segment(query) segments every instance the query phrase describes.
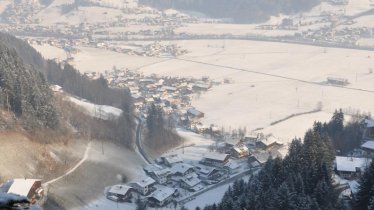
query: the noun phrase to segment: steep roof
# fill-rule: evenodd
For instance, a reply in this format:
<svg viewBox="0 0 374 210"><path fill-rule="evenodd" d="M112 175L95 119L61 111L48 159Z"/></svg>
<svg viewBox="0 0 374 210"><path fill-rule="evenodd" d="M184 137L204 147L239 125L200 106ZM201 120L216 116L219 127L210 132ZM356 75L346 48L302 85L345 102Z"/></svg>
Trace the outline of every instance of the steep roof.
<svg viewBox="0 0 374 210"><path fill-rule="evenodd" d="M155 183L155 179L154 181L151 177L147 177L139 181L135 182L133 182L141 187L145 187Z"/></svg>
<svg viewBox="0 0 374 210"><path fill-rule="evenodd" d="M40 181L42 181L39 179L14 179L13 182L8 191L8 193L11 193L27 197L31 189L35 182Z"/></svg>
<svg viewBox="0 0 374 210"><path fill-rule="evenodd" d="M181 173L183 174L189 170L195 168L191 165L186 163L178 163L176 164L171 167L171 171L173 174L177 173Z"/></svg>

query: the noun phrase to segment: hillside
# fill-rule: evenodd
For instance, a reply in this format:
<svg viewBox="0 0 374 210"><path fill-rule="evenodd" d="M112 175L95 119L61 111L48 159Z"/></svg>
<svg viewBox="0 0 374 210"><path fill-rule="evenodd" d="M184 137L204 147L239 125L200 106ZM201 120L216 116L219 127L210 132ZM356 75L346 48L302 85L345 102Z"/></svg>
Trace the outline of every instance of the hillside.
<svg viewBox="0 0 374 210"><path fill-rule="evenodd" d="M290 14L308 10L320 3L320 0L287 0L283 1L271 0L266 1L246 0L203 0L205 1L197 0L176 0L172 1L168 0L139 0L139 3L162 9L166 9L171 8L181 10L187 10L200 12L215 18L228 18L233 20L238 23L251 23L264 21L270 18L270 16L277 16L281 13L286 14Z"/></svg>
<svg viewBox="0 0 374 210"><path fill-rule="evenodd" d="M55 107L53 105L53 98L49 86L42 75L31 68L27 68L15 51L8 48L0 43L0 107L5 110L12 111L15 115L23 120L22 124L24 128L33 128L38 127L57 128L58 124L58 118Z"/></svg>

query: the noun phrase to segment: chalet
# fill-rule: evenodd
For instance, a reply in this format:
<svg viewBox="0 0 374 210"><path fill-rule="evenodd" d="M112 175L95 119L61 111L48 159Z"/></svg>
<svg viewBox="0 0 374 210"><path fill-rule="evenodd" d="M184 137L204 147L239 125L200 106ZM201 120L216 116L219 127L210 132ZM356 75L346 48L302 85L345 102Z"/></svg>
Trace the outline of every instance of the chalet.
<svg viewBox="0 0 374 210"><path fill-rule="evenodd" d="M218 167L222 168L229 160L230 155L229 154L213 153L209 153L199 162L205 165Z"/></svg>
<svg viewBox="0 0 374 210"><path fill-rule="evenodd" d="M361 145L362 150L363 150L370 156L374 156L374 141L369 141L365 142L365 143Z"/></svg>
<svg viewBox="0 0 374 210"><path fill-rule="evenodd" d="M166 156L161 157L161 159L164 165L171 167L175 164L179 163L183 163L183 160L176 154L172 155Z"/></svg>
<svg viewBox="0 0 374 210"><path fill-rule="evenodd" d="M265 150L270 148L274 146L280 146L283 144L278 143L276 138L274 136L270 136L270 137L257 141L256 144L257 147Z"/></svg>
<svg viewBox="0 0 374 210"><path fill-rule="evenodd" d="M162 168L162 167L155 164L153 164L146 166L144 169L145 172L159 184L163 184L166 183L169 179L171 175L171 173L170 169L166 168Z"/></svg>
<svg viewBox="0 0 374 210"><path fill-rule="evenodd" d="M364 139L373 139L374 141L374 120L368 119L366 119L365 122L366 127L365 128L364 135Z"/></svg>
<svg viewBox="0 0 374 210"><path fill-rule="evenodd" d="M200 190L203 189L202 184L201 186L201 181L196 174L190 174L185 177L183 177L180 181L180 185L181 187L190 191L195 192Z"/></svg>
<svg viewBox="0 0 374 210"><path fill-rule="evenodd" d="M233 157L238 158L248 157L250 153L249 154L249 150L247 146L243 144L238 144L236 145L232 148L230 152Z"/></svg>
<svg viewBox="0 0 374 210"><path fill-rule="evenodd" d="M44 195L44 191L41 184L41 180L39 179L25 179L19 178L21 179L15 179L11 180L4 184L5 185L7 189L6 188L5 192L14 194L26 197L33 203L40 199Z"/></svg>
<svg viewBox="0 0 374 210"><path fill-rule="evenodd" d="M216 180L220 177L222 176L222 175L218 169L214 168L202 168L199 172L199 178L202 180Z"/></svg>
<svg viewBox="0 0 374 210"><path fill-rule="evenodd" d="M335 170L338 175L344 178L351 179L353 178L361 175L365 169L370 163L370 159L365 158L347 157L340 156L336 156L335 163Z"/></svg>
<svg viewBox="0 0 374 210"><path fill-rule="evenodd" d="M137 192L143 195L145 195L149 194L150 191L152 191L152 187L155 183L155 180L149 177L148 177L139 181L131 183L129 185L134 188Z"/></svg>
<svg viewBox="0 0 374 210"><path fill-rule="evenodd" d="M125 201L129 199L131 199L131 193L133 190L133 188L129 186L125 185L115 185L111 187L107 193L107 198L114 201Z"/></svg>
<svg viewBox="0 0 374 210"><path fill-rule="evenodd" d="M187 110L187 115L192 118L198 118L196 119L202 118L206 115L204 113L199 111L194 108L191 108Z"/></svg>
<svg viewBox="0 0 374 210"><path fill-rule="evenodd" d="M185 176L187 175L195 172L194 167L192 165L184 163L176 163L178 164L174 164L171 168L171 173L175 176Z"/></svg>
<svg viewBox="0 0 374 210"><path fill-rule="evenodd" d="M153 192L152 195L148 197L148 199L150 203L155 205L161 207L166 205L172 201L174 196L177 194L177 190L172 188L162 186L158 186L156 191Z"/></svg>

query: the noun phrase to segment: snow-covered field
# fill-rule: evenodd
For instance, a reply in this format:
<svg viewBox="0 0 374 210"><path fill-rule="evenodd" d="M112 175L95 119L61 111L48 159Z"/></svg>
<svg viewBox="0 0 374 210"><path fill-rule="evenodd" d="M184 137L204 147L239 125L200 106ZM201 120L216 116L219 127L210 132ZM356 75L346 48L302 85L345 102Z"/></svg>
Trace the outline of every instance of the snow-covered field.
<svg viewBox="0 0 374 210"><path fill-rule="evenodd" d="M213 88L208 92L193 100L193 105L206 114L202 121L208 125L214 124L228 128L236 128L246 126L248 130L268 127L270 123L283 118L291 114L310 111L316 108L320 101L324 107L321 114L308 115L296 118L268 128L267 131L288 141L290 137L302 137L304 128L310 127L313 121L329 119L328 115L338 108L355 108L364 111L373 111L374 101L368 99L372 97L373 93L344 89L332 86L324 86L271 76L272 75L282 76L316 83L326 81L327 77L340 77L348 79L351 84L347 87L374 90L372 84L374 80L374 75L369 73L369 69L374 67L374 52L343 49L326 48L310 46L266 42L218 40L213 41L207 40L199 41L179 41L178 44L192 53L183 56L183 59L192 60L197 62L182 60L170 60L139 69L146 74L154 73L175 76L188 76L199 77L206 76L223 81L224 77L234 79L234 84L224 84ZM270 75L262 75L242 70L248 70ZM294 129L282 129L294 126L296 122L298 127Z"/></svg>
<svg viewBox="0 0 374 210"><path fill-rule="evenodd" d="M139 68L143 66L164 60L164 59L149 57L145 57L133 56L119 53L107 50L97 49L99 48L83 47L79 47L79 51L74 57L74 61L73 65L82 72L102 72L102 73L106 70L112 70L114 66L118 68L124 68L122 67L134 69Z"/></svg>
<svg viewBox="0 0 374 210"><path fill-rule="evenodd" d="M36 49L45 59L57 59L61 61L64 60L66 60L67 56L66 52L63 49L49 45L50 44L44 44L40 45L36 44L32 44L32 47Z"/></svg>

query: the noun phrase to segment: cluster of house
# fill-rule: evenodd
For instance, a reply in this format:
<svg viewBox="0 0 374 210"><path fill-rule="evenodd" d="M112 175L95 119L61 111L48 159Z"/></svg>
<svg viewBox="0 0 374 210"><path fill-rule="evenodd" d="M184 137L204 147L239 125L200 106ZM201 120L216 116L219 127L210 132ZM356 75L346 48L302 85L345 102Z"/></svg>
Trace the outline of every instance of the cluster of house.
<svg viewBox="0 0 374 210"><path fill-rule="evenodd" d="M204 189L209 185L215 184L239 172L240 167L238 163L231 159L229 154L213 153L209 153L198 162L192 164L186 163L177 155L171 155L163 156L157 159L155 164L148 165L143 168L147 176L147 177L141 179L124 185L116 185L111 187L107 193L107 198L116 201L127 201L134 197L133 194L135 193L141 196L148 201L149 204L155 206L164 206L173 201L177 201L177 198L182 198L189 194L182 194L182 192L189 192L191 193L200 191Z"/></svg>
<svg viewBox="0 0 374 210"><path fill-rule="evenodd" d="M128 88L133 99L136 113L145 117L148 110L152 103L154 104L162 109L166 115L171 116L175 123L188 129L196 131L204 129L199 122L199 119L204 118L204 113L191 106L191 101L193 97L209 90L215 85L220 85L222 81L210 80L207 76L200 79L188 78L178 78L154 75L146 76L131 70L116 70L106 72L104 75L111 87L118 88ZM100 75L96 73L85 73L86 76L91 79L97 79Z"/></svg>
<svg viewBox="0 0 374 210"><path fill-rule="evenodd" d="M40 179L28 179L18 178L20 179L15 179L9 180L6 182L0 185L0 192L24 197L28 199L31 204L33 204L43 199L44 194L44 190Z"/></svg>
<svg viewBox="0 0 374 210"><path fill-rule="evenodd" d="M369 166L371 162L374 157L374 120L366 119L365 122L365 128L363 138L363 142L360 147L355 149L349 156L336 156L335 161L335 171L337 175L349 181L347 186L349 191L348 196L352 199L357 191L357 179L364 173L365 169Z"/></svg>

